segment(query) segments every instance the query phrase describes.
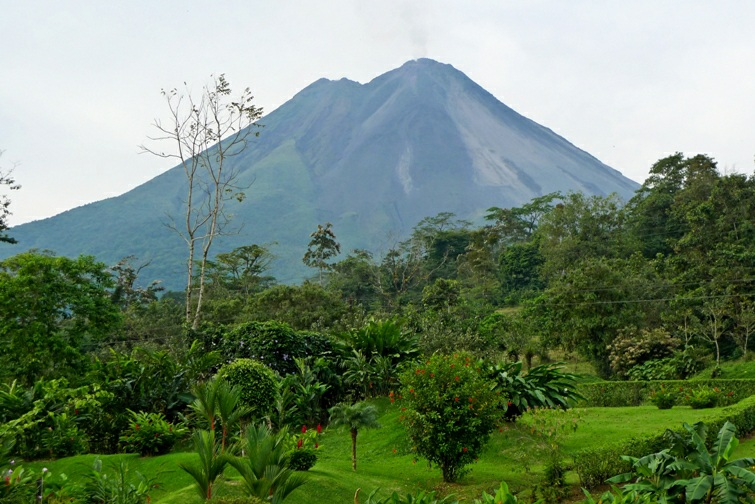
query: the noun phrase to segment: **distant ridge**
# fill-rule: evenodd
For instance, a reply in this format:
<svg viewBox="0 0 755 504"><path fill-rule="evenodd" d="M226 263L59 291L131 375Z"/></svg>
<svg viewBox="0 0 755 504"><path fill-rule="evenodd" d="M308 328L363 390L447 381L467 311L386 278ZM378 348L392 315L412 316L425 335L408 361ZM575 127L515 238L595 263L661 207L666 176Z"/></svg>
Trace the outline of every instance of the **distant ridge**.
<svg viewBox="0 0 755 504"><path fill-rule="evenodd" d="M392 244L388 237L404 237L420 219L446 211L477 221L489 206L511 207L552 191L580 191L604 196L614 192L627 199L640 186L551 131L512 110L453 66L428 59L413 60L364 84L345 79L315 81L262 120L261 136L233 161L241 173L241 184L250 184L246 200L231 207L236 223L242 226L238 235L223 237L214 250L216 254L244 244L278 242L271 248L277 257L272 273L282 282L297 281L312 273L301 262L310 234L320 222L331 222L344 251L362 247L378 254ZM63 255L91 254L110 264L129 254L152 263L143 273L146 280L161 279L169 289L182 289L186 248L180 238L164 226L166 215L179 215L185 184L182 168L176 167L120 196L79 207L50 218L14 227L11 231L19 245L0 244L0 258L32 248L49 249Z"/></svg>

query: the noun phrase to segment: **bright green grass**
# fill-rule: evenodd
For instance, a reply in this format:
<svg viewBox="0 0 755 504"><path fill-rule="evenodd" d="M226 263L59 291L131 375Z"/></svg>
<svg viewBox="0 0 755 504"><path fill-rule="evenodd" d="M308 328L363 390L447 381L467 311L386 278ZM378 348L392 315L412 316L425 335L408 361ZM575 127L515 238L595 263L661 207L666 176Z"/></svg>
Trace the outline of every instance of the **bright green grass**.
<svg viewBox="0 0 755 504"><path fill-rule="evenodd" d="M748 360L738 359L740 360L726 362L722 362L720 367L722 371L718 378L731 379L755 379L755 360ZM714 368L715 367L709 367L697 374L691 379L709 379Z"/></svg>
<svg viewBox="0 0 755 504"><path fill-rule="evenodd" d="M516 491L529 493L541 476L542 464L528 437L531 433L526 418L493 434L484 454L459 483L451 485L443 484L439 469L429 467L425 461L415 461L399 421L400 407L391 405L384 400L374 402L381 410L381 429L359 431L358 439L357 473L351 470L351 440L348 431L328 429L321 436L317 463L309 473L309 481L293 493L286 502L290 504L318 504L351 503L356 489L361 488L362 502L375 488L381 488L379 495L387 495L395 490L405 494L419 489L436 490L444 494L453 493L470 501L484 490L491 492L503 478ZM650 406L644 407L578 409L564 414L579 416L578 430L563 437L562 444L566 453L623 439L660 432L667 428L708 419L716 410L693 410L687 407L676 407L670 410L660 410ZM102 456L104 466L115 463L122 458L129 462L131 470L158 477L162 487L153 494L153 502L175 504L192 504L200 502L189 478L176 464L193 460L194 454L186 452L157 457L140 458L134 455ZM54 473L64 472L74 481L90 470L95 456L87 455L31 464L37 471L45 465ZM239 494L238 476L229 468L226 481L218 486L218 494ZM736 457L755 456L755 439L743 440L736 453ZM567 482L577 484L576 475L568 474Z"/></svg>

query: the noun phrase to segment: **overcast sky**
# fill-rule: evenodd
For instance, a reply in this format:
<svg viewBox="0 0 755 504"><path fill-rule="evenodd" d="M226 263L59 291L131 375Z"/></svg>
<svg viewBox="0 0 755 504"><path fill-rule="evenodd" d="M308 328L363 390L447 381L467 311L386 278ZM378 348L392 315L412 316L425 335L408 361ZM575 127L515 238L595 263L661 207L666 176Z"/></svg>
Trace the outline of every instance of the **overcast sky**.
<svg viewBox="0 0 755 504"><path fill-rule="evenodd" d="M414 58L427 57L453 65L516 111L549 128L632 179L642 183L654 161L677 151L710 154L724 171L752 172L755 152L755 1L573 0L379 0L267 0L209 1L175 0L123 1L83 0L72 1L0 0L0 149L6 150L0 161L5 170L18 161L15 176L23 189L12 193L12 225L47 217L83 204L123 193L172 167L164 160L138 154L154 119L167 116L159 90L189 84L198 89L213 74L225 73L234 88L251 87L257 105L269 113L317 78L348 78L363 83Z"/></svg>

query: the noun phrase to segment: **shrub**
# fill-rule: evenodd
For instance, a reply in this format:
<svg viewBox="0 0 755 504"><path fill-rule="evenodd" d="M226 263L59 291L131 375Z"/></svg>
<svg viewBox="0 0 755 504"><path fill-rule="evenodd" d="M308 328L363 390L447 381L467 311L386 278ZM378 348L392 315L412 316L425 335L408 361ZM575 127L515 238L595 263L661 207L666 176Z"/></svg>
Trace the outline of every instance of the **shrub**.
<svg viewBox="0 0 755 504"><path fill-rule="evenodd" d="M120 439L123 450L127 452L135 452L144 455L161 455L170 451L178 439L185 435L188 429L184 426L179 424L175 425L166 421L164 416L160 413L154 413L136 412L129 410L130 417L129 427Z"/></svg>
<svg viewBox="0 0 755 504"><path fill-rule="evenodd" d="M664 384L661 384L660 388L651 390L651 392L649 397L650 401L660 409L671 409L676 404L677 398L677 392L670 388L666 388Z"/></svg>
<svg viewBox="0 0 755 504"><path fill-rule="evenodd" d="M412 494L408 494L404 496L399 495L397 492L393 492L389 497L381 498L377 498L375 495L379 489L375 489L368 497L365 504L459 504L459 502L452 494L441 499L435 497L435 492L427 492L420 490ZM357 501L355 496L355 503ZM357 496L359 491L358 489Z"/></svg>
<svg viewBox="0 0 755 504"><path fill-rule="evenodd" d="M465 467L478 458L501 414L500 398L492 389L494 383L487 379L470 354L461 353L453 356L435 355L428 361L407 370L401 375L402 395L405 399L407 411L403 418L408 435L417 454L438 465L442 470L444 482L455 482L465 471Z"/></svg>
<svg viewBox="0 0 755 504"><path fill-rule="evenodd" d="M303 448L299 449L296 449L290 452L287 463L288 467L296 471L306 471L313 467L317 460L317 456L314 450L309 448Z"/></svg>
<svg viewBox="0 0 755 504"><path fill-rule="evenodd" d="M66 379L39 381L29 388L18 387L16 381L0 390L0 438L8 438L13 440L15 454L26 458L59 457L78 454L87 450L87 436L83 429L86 423L79 413L79 404L99 405L96 395L89 392L96 387L69 388Z"/></svg>
<svg viewBox="0 0 755 504"><path fill-rule="evenodd" d="M53 424L46 430L43 430L40 441L42 446L51 456L60 457L66 457L80 454L86 452L88 446L86 433L79 428L74 418L65 413L58 414L49 414Z"/></svg>
<svg viewBox="0 0 755 504"><path fill-rule="evenodd" d="M331 351L330 341L324 336L314 332L295 331L287 324L271 321L267 322L251 322L237 325L223 337L221 348L223 355L226 359L251 358L262 362L282 375L292 374L298 370L294 359L310 356L319 356Z"/></svg>
<svg viewBox="0 0 755 504"><path fill-rule="evenodd" d="M644 329L637 332L633 327L621 332L609 347L609 356L611 369L619 377L626 378L628 371L638 365L651 361L671 356L682 344L681 340L673 336L665 329L659 328L648 330ZM671 376L672 379L678 376Z"/></svg>
<svg viewBox="0 0 755 504"><path fill-rule="evenodd" d="M251 410L252 418L263 418L268 414L275 400L276 390L276 382L274 373L261 362L251 359L238 359L224 366L218 372L218 377L227 380L230 384L240 386L242 400Z"/></svg>
<svg viewBox="0 0 755 504"><path fill-rule="evenodd" d="M506 420L513 420L529 409L534 408L566 408L581 397L577 391L576 380L576 375L562 372L559 364L547 364L534 367L526 374L522 375L522 363L500 363L489 366L485 371L486 376L496 384L496 389L506 402L504 406Z"/></svg>
<svg viewBox="0 0 755 504"><path fill-rule="evenodd" d="M687 400L692 409L702 409L715 407L717 403L719 393L719 389L702 386L689 391Z"/></svg>
<svg viewBox="0 0 755 504"><path fill-rule="evenodd" d="M661 382L643 381L603 382L581 383L578 386L579 393L584 397L579 402L579 406L594 407L614 407L637 406L641 404L649 397L651 390L660 386ZM664 380L662 384L671 389L677 389L682 388L685 392L692 384L720 389L718 406L727 406L755 394L755 379L708 379L691 381L677 380ZM680 394L678 404L687 404L686 394Z"/></svg>
<svg viewBox="0 0 755 504"><path fill-rule="evenodd" d="M633 490L644 495L649 495L661 502L717 502L736 503L745 501L752 502L750 498L755 491L755 475L750 468L755 464L755 459L747 458L732 460L733 451L739 444L735 436L736 428L731 422L726 421L715 437L711 452L706 446L705 442L708 432L705 424L699 422L692 426L684 423L685 435L674 433L669 438L670 446L662 451L641 457L622 456L624 460L632 463L632 471L618 475L608 480L612 483L624 483L635 480L625 486L625 490Z"/></svg>

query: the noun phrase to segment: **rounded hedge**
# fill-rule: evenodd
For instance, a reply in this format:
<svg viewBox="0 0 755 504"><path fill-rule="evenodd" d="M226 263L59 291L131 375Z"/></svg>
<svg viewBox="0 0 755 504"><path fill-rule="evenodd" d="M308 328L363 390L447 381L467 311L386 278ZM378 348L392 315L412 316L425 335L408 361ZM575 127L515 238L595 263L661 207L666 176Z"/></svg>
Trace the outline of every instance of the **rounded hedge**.
<svg viewBox="0 0 755 504"><path fill-rule="evenodd" d="M252 409L251 417L262 418L268 414L275 400L276 386L276 379L273 371L262 363L253 359L241 358L221 367L217 374L218 377L240 387L242 401Z"/></svg>
<svg viewBox="0 0 755 504"><path fill-rule="evenodd" d="M230 331L223 336L221 348L224 358L251 358L259 360L282 375L297 373L297 366L294 359L310 356L320 356L330 352L332 347L328 338L318 333L306 331L296 331L286 324L272 321L264 322L258 322L254 321L237 325Z"/></svg>

